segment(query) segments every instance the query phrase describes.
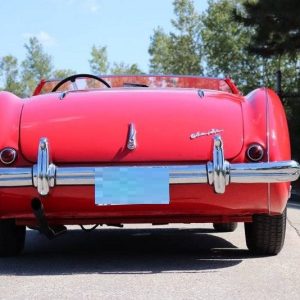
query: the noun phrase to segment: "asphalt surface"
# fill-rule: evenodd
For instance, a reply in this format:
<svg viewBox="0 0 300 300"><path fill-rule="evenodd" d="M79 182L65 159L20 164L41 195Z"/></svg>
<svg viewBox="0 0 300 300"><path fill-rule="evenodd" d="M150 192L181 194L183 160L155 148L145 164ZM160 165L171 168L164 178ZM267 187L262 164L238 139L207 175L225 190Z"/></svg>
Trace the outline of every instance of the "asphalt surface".
<svg viewBox="0 0 300 300"><path fill-rule="evenodd" d="M287 231L285 246L279 255L271 257L254 257L247 251L244 236L243 225L240 224L234 233L215 233L210 224L150 227L129 225L122 229L104 228L87 234L74 226L68 233L50 242L36 231L28 230L24 254L16 258L0 258L0 299L199 299L300 299L300 197L294 195L294 200L289 202Z"/></svg>

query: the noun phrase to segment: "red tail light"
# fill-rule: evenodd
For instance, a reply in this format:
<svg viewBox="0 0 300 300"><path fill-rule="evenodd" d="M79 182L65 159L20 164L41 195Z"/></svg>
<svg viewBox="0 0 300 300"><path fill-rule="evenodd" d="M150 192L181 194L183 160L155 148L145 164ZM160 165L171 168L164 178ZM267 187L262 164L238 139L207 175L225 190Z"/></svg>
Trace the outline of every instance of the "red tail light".
<svg viewBox="0 0 300 300"><path fill-rule="evenodd" d="M0 155L0 159L1 163L6 164L4 165L9 165L13 163L16 160L17 156L17 151L15 149L11 148L5 148L1 150Z"/></svg>
<svg viewBox="0 0 300 300"><path fill-rule="evenodd" d="M250 161L257 162L261 161L264 155L264 148L259 144L254 144L250 145L247 151L247 156Z"/></svg>

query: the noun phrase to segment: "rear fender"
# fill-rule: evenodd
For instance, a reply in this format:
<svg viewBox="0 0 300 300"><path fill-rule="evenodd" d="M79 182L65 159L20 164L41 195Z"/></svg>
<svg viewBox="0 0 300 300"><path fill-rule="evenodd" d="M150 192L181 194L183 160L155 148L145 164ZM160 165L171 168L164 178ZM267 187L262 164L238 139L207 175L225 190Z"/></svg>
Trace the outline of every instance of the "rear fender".
<svg viewBox="0 0 300 300"><path fill-rule="evenodd" d="M267 156L268 149L267 132L268 128L267 121L267 104L265 92L263 88L255 90L246 96L246 100L243 104L244 131L244 148L242 160L247 162L246 152L249 146L254 143L258 143L262 145L266 149L266 153L264 157L263 156L263 161L268 161L268 154Z"/></svg>
<svg viewBox="0 0 300 300"><path fill-rule="evenodd" d="M277 94L269 88L260 88L255 90L246 96L247 101L245 101L244 108L244 122L245 126L244 143L245 147L244 156L247 148L252 142L260 143L266 150L263 160L266 162L291 160L291 158L289 134L285 112L282 104ZM268 210L270 214L278 214L283 212L290 194L290 183L280 183L276 184L266 184L267 190L267 200Z"/></svg>
<svg viewBox="0 0 300 300"><path fill-rule="evenodd" d="M269 89L265 89L267 104L268 102L268 145L268 153L270 161L281 161L290 160L291 158L290 141L287 120L284 108L277 94L273 91ZM270 184L269 189L270 205L269 209L271 214L274 213L282 213L285 208L288 199L290 195L290 183L273 184Z"/></svg>
<svg viewBox="0 0 300 300"><path fill-rule="evenodd" d="M23 100L11 93L7 92L0 92L0 150L6 147L11 147L17 150L19 149L19 132L20 120L23 104Z"/></svg>

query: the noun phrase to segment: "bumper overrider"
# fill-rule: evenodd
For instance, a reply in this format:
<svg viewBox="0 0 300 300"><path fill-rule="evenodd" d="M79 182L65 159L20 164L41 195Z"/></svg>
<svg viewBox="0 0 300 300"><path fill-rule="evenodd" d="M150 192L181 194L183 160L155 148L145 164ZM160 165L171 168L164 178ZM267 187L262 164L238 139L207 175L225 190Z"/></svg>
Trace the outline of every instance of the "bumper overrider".
<svg viewBox="0 0 300 300"><path fill-rule="evenodd" d="M180 184L207 183L213 186L215 192L221 194L225 192L225 187L231 183L270 183L289 182L297 180L300 174L300 165L294 160L284 161L253 163L230 163L224 159L223 143L220 135L213 136L213 151L212 160L205 164L185 165L149 166L149 168L167 168L169 173L169 184ZM78 167L74 166L68 167L63 167L57 166L51 162L48 142L47 138L41 138L39 142L37 163L33 167L5 168L0 168L0 187L11 187L32 186L36 187L39 194L43 196L47 195L52 187L59 185L95 185L95 169L101 169L106 167L90 166ZM137 165L130 168L139 168ZM119 165L118 168L123 168Z"/></svg>

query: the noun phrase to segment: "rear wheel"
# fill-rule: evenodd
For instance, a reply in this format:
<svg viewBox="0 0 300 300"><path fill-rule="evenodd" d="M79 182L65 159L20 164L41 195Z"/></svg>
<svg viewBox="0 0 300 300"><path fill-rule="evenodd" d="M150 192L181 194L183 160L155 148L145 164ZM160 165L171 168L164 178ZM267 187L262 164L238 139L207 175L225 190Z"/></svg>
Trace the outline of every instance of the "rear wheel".
<svg viewBox="0 0 300 300"><path fill-rule="evenodd" d="M0 223L0 256L12 256L17 255L23 250L24 246L26 231L26 227L24 226L17 226L14 219L9 219L7 220L1 220Z"/></svg>
<svg viewBox="0 0 300 300"><path fill-rule="evenodd" d="M272 216L266 215L254 215L252 223L245 223L245 232L246 242L248 249L252 252L256 254L263 255L274 255L278 254L281 250L283 246L285 237L286 227L286 217L287 213L286 208L281 215Z"/></svg>
<svg viewBox="0 0 300 300"><path fill-rule="evenodd" d="M213 223L213 226L216 231L221 232L233 232L237 227L237 222L231 222L227 223Z"/></svg>

